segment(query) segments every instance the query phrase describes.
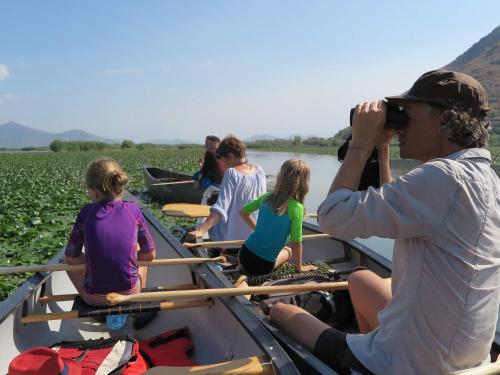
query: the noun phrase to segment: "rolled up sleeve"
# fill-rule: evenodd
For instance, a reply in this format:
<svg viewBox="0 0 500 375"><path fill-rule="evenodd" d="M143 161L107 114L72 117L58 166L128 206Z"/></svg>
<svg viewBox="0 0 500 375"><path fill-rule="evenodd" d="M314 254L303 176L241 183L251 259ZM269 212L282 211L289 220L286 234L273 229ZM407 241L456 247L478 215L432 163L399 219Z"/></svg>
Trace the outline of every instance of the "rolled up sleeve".
<svg viewBox="0 0 500 375"><path fill-rule="evenodd" d="M427 163L420 166L390 183L385 184L378 189L370 188L365 191L353 191L346 189L340 189L329 195L318 209L318 222L321 230L339 239L365 238L373 236L396 239L431 236L441 226L452 207L457 195L459 185L452 168L444 163L437 161Z"/></svg>
<svg viewBox="0 0 500 375"><path fill-rule="evenodd" d="M225 173L222 182L220 186L218 198L215 204L211 207L211 211L218 213L221 217L221 222L226 223L228 219L228 213L230 208L233 201L233 195L235 191L236 187L236 182L235 178L234 173L230 168Z"/></svg>

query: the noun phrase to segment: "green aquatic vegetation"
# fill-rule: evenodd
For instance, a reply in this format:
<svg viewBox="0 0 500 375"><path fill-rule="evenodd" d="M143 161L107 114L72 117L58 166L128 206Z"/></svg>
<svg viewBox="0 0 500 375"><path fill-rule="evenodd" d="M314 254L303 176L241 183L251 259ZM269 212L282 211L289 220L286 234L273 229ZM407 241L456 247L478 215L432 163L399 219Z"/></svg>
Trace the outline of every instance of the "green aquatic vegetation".
<svg viewBox="0 0 500 375"><path fill-rule="evenodd" d="M186 173L194 172L198 164L197 160L204 152L200 149L180 149L140 151L134 150L96 152L32 153L0 153L0 230L0 265L24 265L45 263L60 251L65 245L77 214L82 206L89 202L83 181L86 168L91 161L102 156L111 157L118 161L130 177L129 188L140 192L145 189L142 174L142 165L151 165ZM5 299L13 289L26 279L26 275L0 276L0 300ZM169 228L193 226L193 221L177 221L162 216L158 204L150 203L152 210Z"/></svg>

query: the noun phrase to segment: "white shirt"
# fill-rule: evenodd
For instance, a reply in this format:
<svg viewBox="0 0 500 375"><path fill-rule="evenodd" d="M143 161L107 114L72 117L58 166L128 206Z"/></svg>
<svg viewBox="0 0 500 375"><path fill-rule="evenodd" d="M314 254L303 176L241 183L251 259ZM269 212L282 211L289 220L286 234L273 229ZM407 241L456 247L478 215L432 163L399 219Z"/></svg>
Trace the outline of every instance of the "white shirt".
<svg viewBox="0 0 500 375"><path fill-rule="evenodd" d="M250 201L255 199L266 191L266 177L262 168L258 166L254 174L248 175L242 173L233 168L229 168L224 174L223 180L220 186L218 200L210 209L221 215L221 220L208 231L211 239L216 241L229 240L245 240L250 234L252 230L248 224L240 217L239 212L243 205ZM256 220L257 217L257 211L253 215Z"/></svg>
<svg viewBox="0 0 500 375"><path fill-rule="evenodd" d="M395 239L392 274L392 300L378 315L380 326L369 334L347 335L347 342L351 350L364 366L377 374L442 374L487 364L490 360L489 351L495 334L500 298L500 180L491 167L491 155L486 149L465 149L440 159L435 159L420 165L405 175L379 188L356 192L346 189L335 191L320 205L318 221L322 230L340 239L375 236Z"/></svg>

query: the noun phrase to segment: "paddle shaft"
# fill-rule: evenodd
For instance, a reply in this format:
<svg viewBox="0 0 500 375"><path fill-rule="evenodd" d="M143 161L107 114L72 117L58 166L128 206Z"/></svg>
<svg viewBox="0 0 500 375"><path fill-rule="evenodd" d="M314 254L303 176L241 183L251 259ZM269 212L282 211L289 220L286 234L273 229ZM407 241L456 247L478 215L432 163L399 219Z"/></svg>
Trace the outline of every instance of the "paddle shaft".
<svg viewBox="0 0 500 375"><path fill-rule="evenodd" d="M10 267L0 267L0 275L11 274L15 273L36 272L72 271L83 270L85 269L85 264L72 265L64 264L51 264L47 265L16 266ZM188 258L166 259L158 259L151 261L137 261L139 267L165 266L170 265L186 265L203 263L214 262L224 262L227 260L223 257L218 257L214 258Z"/></svg>
<svg viewBox="0 0 500 375"><path fill-rule="evenodd" d="M156 306L144 306L136 310L133 306L123 306L123 311L115 311L114 309L97 307L93 312L87 314L81 313L77 310L62 312L39 314L34 314L21 317L21 323L31 323L55 320L62 320L91 317L97 317L112 314L119 314L138 313L148 311L161 311L178 309L200 307L210 306L213 302L209 300L192 300L194 301L171 302L162 302Z"/></svg>
<svg viewBox="0 0 500 375"><path fill-rule="evenodd" d="M211 247L218 247L241 246L246 240L232 240L230 241L220 241L208 242L192 243L186 242L182 244L187 248L200 247L208 248ZM332 237L328 234L313 234L311 235L305 235L301 237L303 241L307 240L311 240L327 238Z"/></svg>
<svg viewBox="0 0 500 375"><path fill-rule="evenodd" d="M258 286L242 288L221 288L194 290L174 291L158 292L140 293L132 295L122 295L115 293L108 294L106 300L109 305L137 302L156 301L165 301L186 299L199 298L209 298L230 296L253 295L306 292L315 291L340 290L344 290L348 288L347 280L342 282L337 282L310 284L269 286Z"/></svg>
<svg viewBox="0 0 500 375"><path fill-rule="evenodd" d="M74 294L70 294L50 295L42 296L37 300L42 303L56 302L67 301L72 301L80 295L76 293ZM162 286L158 287L154 287L155 291L183 290L198 289L200 286L190 283L188 284L179 284L166 287ZM143 289L143 293L147 291L152 288Z"/></svg>
<svg viewBox="0 0 500 375"><path fill-rule="evenodd" d="M193 183L196 181L192 180L185 180L183 181L166 182L162 183L156 183L150 184L153 186L170 185L184 184Z"/></svg>

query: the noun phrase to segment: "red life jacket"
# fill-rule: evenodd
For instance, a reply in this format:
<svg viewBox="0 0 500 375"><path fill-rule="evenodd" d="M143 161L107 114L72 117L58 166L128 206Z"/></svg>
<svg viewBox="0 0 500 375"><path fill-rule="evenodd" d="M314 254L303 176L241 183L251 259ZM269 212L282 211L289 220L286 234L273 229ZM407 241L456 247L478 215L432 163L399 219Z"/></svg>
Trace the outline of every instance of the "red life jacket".
<svg viewBox="0 0 500 375"><path fill-rule="evenodd" d="M137 341L132 339L125 335L112 338L71 342L63 342L55 344L51 347L63 358L69 358L79 363L81 368L81 375L106 374L113 374L136 375L144 373L148 368L147 364L139 352L139 346Z"/></svg>
<svg viewBox="0 0 500 375"><path fill-rule="evenodd" d="M184 327L184 328L168 331L156 336L143 340L139 341L139 349L144 358L151 367L156 366L171 366L184 367L197 365L197 363L193 361L188 357L188 352L193 349L193 345L188 327Z"/></svg>

